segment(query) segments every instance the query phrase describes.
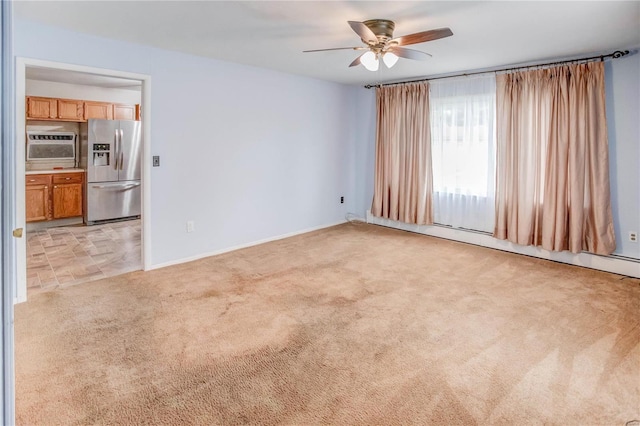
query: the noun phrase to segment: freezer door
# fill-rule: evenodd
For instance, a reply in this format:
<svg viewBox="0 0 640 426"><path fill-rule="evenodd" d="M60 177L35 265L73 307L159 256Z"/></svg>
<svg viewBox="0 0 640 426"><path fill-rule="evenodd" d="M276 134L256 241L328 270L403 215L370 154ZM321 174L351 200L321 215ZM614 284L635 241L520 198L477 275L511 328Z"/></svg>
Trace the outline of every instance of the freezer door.
<svg viewBox="0 0 640 426"><path fill-rule="evenodd" d="M140 181L119 181L117 182L109 182L89 183L87 186L87 207L85 211L85 223L90 224L96 221L129 217L134 216L139 216L141 212L141 192Z"/></svg>
<svg viewBox="0 0 640 426"><path fill-rule="evenodd" d="M119 127L117 121L110 120L90 119L87 125L87 177L87 182L100 182L117 181L119 173L119 163L117 158L118 138L119 134L118 131Z"/></svg>
<svg viewBox="0 0 640 426"><path fill-rule="evenodd" d="M141 175L141 140L141 126L139 121L131 121L123 120L118 122L120 126L119 133L119 176L118 180L122 181L139 180Z"/></svg>

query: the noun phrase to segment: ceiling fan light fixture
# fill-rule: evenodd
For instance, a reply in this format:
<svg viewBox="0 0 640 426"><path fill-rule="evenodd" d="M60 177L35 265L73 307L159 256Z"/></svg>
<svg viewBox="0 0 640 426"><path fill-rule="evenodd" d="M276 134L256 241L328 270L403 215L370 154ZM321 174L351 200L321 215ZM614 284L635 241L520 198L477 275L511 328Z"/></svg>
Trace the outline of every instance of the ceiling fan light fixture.
<svg viewBox="0 0 640 426"><path fill-rule="evenodd" d="M394 38L393 33L396 24L392 21L385 19L371 19L363 22L355 21L348 21L349 26L360 38L365 46L351 47L342 47L323 49L307 50L303 52L314 52L336 50L353 50L366 52L356 58L349 64L349 68L363 65L368 71L379 71L380 61L384 62L386 67L390 69L395 65L399 58L403 58L415 60L425 60L433 55L428 53L408 48L405 46L429 42L454 35L450 28L441 28L414 33Z"/></svg>
<svg viewBox="0 0 640 426"><path fill-rule="evenodd" d="M361 63L367 70L372 71L377 71L379 67L379 61L376 54L372 51L369 51L362 55L360 61Z"/></svg>
<svg viewBox="0 0 640 426"><path fill-rule="evenodd" d="M399 58L398 56L391 52L385 52L383 56L383 60L387 68L391 68L395 65Z"/></svg>

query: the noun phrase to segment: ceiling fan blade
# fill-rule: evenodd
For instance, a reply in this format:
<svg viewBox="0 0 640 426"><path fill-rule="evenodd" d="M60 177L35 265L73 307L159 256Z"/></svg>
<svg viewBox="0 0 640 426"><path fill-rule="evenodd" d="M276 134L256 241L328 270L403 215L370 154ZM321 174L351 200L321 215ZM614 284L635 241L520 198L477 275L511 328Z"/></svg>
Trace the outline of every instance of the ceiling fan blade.
<svg viewBox="0 0 640 426"><path fill-rule="evenodd" d="M425 60L433 55L428 53L412 49L396 46L394 46L387 51L395 54L399 57L416 60Z"/></svg>
<svg viewBox="0 0 640 426"><path fill-rule="evenodd" d="M361 64L361 59L364 54L364 53L360 55L348 66L351 67L357 66Z"/></svg>
<svg viewBox="0 0 640 426"><path fill-rule="evenodd" d="M343 50L360 50L365 48L363 47L343 47L339 48L331 48L323 49L307 50L303 51L303 53L314 52L326 51Z"/></svg>
<svg viewBox="0 0 640 426"><path fill-rule="evenodd" d="M453 35L452 31L448 28L442 28L411 34L395 38L389 41L389 44L395 44L399 46L415 44L431 41L451 36Z"/></svg>
<svg viewBox="0 0 640 426"><path fill-rule="evenodd" d="M357 33L364 42L371 44L377 44L378 40L375 34L371 30L370 28L366 26L363 22L353 21L348 21L348 24L352 27L353 31Z"/></svg>

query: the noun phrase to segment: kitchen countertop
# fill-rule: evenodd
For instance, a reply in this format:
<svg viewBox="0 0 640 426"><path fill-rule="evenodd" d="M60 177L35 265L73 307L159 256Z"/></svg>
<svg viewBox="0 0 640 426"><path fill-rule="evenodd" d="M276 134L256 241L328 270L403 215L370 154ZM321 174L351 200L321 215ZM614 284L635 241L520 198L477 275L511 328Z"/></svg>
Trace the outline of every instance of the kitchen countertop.
<svg viewBox="0 0 640 426"><path fill-rule="evenodd" d="M80 168L68 168L64 169L42 170L32 170L26 171L25 175L42 174L49 174L66 173L70 173L85 172L85 170Z"/></svg>

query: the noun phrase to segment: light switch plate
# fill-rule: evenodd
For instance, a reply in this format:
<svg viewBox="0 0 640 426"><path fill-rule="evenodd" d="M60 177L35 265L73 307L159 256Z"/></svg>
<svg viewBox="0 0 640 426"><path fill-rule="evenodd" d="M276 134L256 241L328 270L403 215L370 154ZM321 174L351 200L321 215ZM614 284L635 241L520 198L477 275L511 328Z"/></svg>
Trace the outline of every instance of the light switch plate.
<svg viewBox="0 0 640 426"><path fill-rule="evenodd" d="M158 156L153 156L153 167L159 167L160 165L160 157Z"/></svg>

